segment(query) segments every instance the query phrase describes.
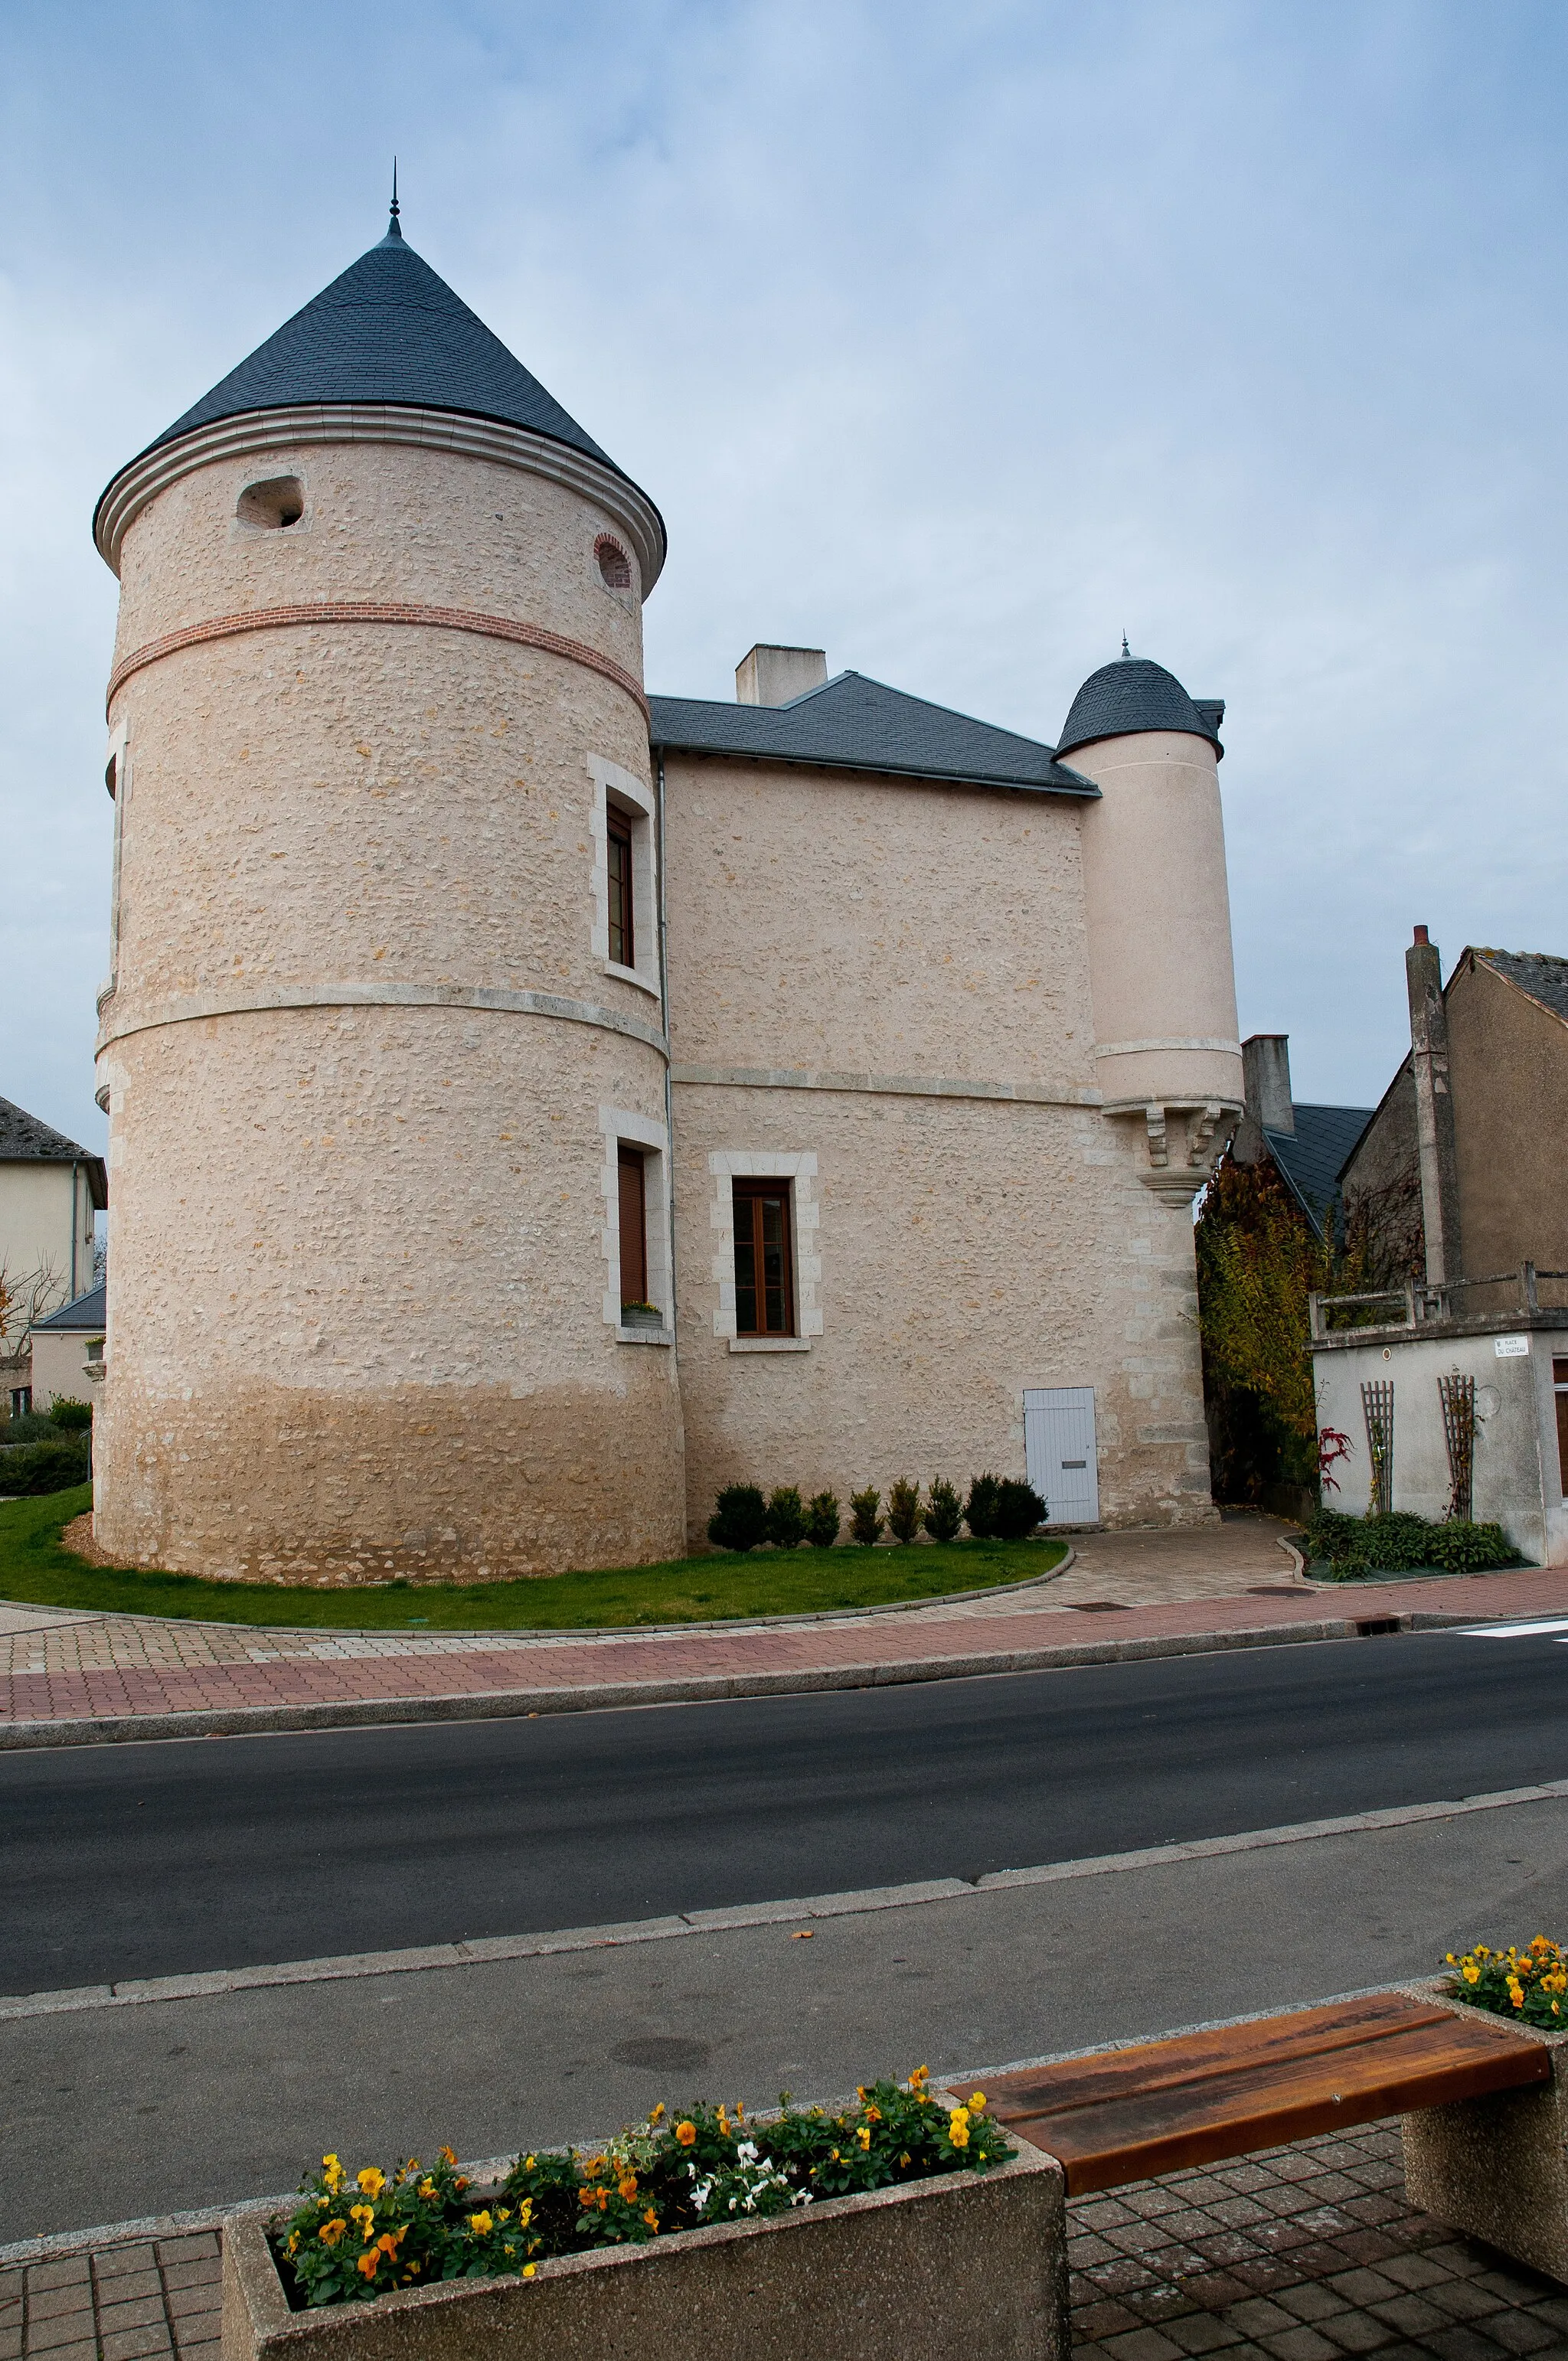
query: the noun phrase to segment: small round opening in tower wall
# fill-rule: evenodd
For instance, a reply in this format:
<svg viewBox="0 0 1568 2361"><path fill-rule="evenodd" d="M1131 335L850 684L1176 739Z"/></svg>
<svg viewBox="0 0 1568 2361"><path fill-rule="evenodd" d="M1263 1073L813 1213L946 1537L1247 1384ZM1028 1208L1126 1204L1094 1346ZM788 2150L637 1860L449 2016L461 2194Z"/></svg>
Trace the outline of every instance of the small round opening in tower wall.
<svg viewBox="0 0 1568 2361"><path fill-rule="evenodd" d="M626 551L609 535L600 535L596 542L596 555L601 578L607 588L618 592L629 591L633 588L630 563Z"/></svg>
<svg viewBox="0 0 1568 2361"><path fill-rule="evenodd" d="M288 476L252 484L241 491L236 512L239 522L264 530L286 529L299 522L304 511L304 489L298 477Z"/></svg>

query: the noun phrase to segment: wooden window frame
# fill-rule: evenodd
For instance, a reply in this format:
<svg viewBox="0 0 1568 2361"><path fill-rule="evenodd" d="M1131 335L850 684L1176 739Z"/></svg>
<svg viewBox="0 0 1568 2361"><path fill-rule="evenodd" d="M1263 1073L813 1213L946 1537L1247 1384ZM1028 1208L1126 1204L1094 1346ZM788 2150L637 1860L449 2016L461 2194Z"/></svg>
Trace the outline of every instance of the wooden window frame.
<svg viewBox="0 0 1568 2361"><path fill-rule="evenodd" d="M649 1259L647 1220L647 1154L636 1145L623 1141L618 1142L618 1229L620 1306L648 1301ZM628 1267L627 1238L629 1190L634 1185L636 1199L636 1249L641 1267L641 1288L632 1289ZM635 1183L630 1182L633 1167L636 1174Z"/></svg>
<svg viewBox="0 0 1568 2361"><path fill-rule="evenodd" d="M1568 1357L1553 1356L1552 1364L1553 1400L1556 1419L1562 1498L1568 1504Z"/></svg>
<svg viewBox="0 0 1568 2361"><path fill-rule="evenodd" d="M798 1334L795 1280L794 1185L788 1177L734 1177L731 1180L735 1237L736 1334L741 1337L794 1337ZM784 1326L774 1328L766 1326L765 1289L759 1284L753 1290L762 1323L748 1327L742 1323L740 1309L741 1286L740 1255L743 1240L751 1246L753 1272L761 1271L763 1248L762 1207L769 1200L782 1201L782 1285Z"/></svg>
<svg viewBox="0 0 1568 2361"><path fill-rule="evenodd" d="M636 970L634 819L606 799L606 869L609 958L613 964ZM620 873L618 879L613 847L620 848Z"/></svg>

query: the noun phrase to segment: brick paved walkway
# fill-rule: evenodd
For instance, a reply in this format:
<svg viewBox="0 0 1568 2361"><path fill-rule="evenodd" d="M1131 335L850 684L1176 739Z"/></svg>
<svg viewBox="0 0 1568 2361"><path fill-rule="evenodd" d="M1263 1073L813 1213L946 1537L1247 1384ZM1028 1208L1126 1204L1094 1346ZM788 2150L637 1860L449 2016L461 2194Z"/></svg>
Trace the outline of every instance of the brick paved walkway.
<svg viewBox="0 0 1568 2361"><path fill-rule="evenodd" d="M1215 2353L1229 2361L1330 2361L1375 2353L1379 2360L1501 2361L1502 2356L1568 2356L1568 2291L1409 2209L1403 2191L1398 2131L1390 2125L1299 2144L1231 2164L1078 2201L1069 2207L1075 2351L1082 2361L1175 2361ZM221 2298L218 2235L204 2233L106 2246L92 2254L0 2269L0 2361L217 2361Z"/></svg>
<svg viewBox="0 0 1568 2361"><path fill-rule="evenodd" d="M1132 1641L1185 1642L1349 1616L1360 1620L1419 1613L1475 1620L1568 1613L1568 1568L1436 1581L1320 1588L1295 1578L1274 1521L1257 1519L1188 1533L1111 1533L1083 1537L1077 1564L1060 1579L976 1599L815 1621L662 1628L634 1634L303 1631L0 1608L0 1724L467 1699L610 1687L667 1692L682 1684L810 1686L814 1675L885 1677L912 1664L984 1671L1037 1658L1040 1650L1113 1651Z"/></svg>

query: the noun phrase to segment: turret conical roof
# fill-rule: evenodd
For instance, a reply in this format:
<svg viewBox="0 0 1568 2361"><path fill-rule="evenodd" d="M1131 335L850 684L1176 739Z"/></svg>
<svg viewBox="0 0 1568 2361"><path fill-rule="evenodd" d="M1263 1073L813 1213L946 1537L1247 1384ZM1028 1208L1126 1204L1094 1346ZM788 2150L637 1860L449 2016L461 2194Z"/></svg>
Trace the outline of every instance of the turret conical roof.
<svg viewBox="0 0 1568 2361"><path fill-rule="evenodd" d="M1077 692L1056 752L1059 761L1074 750L1098 740L1148 731L1179 731L1203 737L1219 748L1218 727L1223 712L1223 700L1194 701L1176 677L1157 663L1124 654L1093 673Z"/></svg>
<svg viewBox="0 0 1568 2361"><path fill-rule="evenodd" d="M247 412L310 403L381 403L424 406L502 421L568 445L613 467L608 456L403 238L395 219L387 235L273 334L150 445L153 450L201 427Z"/></svg>

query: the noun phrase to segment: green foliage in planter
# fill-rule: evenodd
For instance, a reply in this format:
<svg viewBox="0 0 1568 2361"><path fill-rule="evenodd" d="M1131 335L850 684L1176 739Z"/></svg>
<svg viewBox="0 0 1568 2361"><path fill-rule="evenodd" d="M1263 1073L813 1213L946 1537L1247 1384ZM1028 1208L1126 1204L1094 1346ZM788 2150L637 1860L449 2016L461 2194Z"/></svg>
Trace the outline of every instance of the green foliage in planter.
<svg viewBox="0 0 1568 2361"><path fill-rule="evenodd" d="M869 1488L851 1496L851 1538L858 1544L868 1547L874 1546L884 1527L880 1512L881 1495L878 1489Z"/></svg>
<svg viewBox="0 0 1568 2361"><path fill-rule="evenodd" d="M1480 1943L1464 1955L1446 1954L1446 1964L1457 1971L1449 1994L1484 2010L1548 2031L1568 2031L1568 1961L1560 1945L1539 1934L1522 1953L1511 1945L1505 1954Z"/></svg>
<svg viewBox="0 0 1568 2361"><path fill-rule="evenodd" d="M807 1542L815 1548L823 1549L830 1548L838 1542L841 1522L840 1505L837 1496L829 1490L825 1490L812 1497L806 1510L805 1532Z"/></svg>
<svg viewBox="0 0 1568 2361"><path fill-rule="evenodd" d="M993 1538L997 1533L996 1516L1000 1481L993 1474L984 1473L972 1478L964 1514L971 1534L977 1540Z"/></svg>
<svg viewBox="0 0 1568 2361"><path fill-rule="evenodd" d="M781 1549L792 1550L799 1546L806 1536L806 1514L797 1487L791 1486L776 1488L769 1498L766 1515L766 1537Z"/></svg>
<svg viewBox="0 0 1568 2361"><path fill-rule="evenodd" d="M60 1439L14 1448L0 1454L0 1494L24 1497L59 1492L85 1483L90 1477L89 1454L84 1437L81 1442Z"/></svg>
<svg viewBox="0 0 1568 2361"><path fill-rule="evenodd" d="M271 2235L280 2277L297 2309L366 2299L399 2289L470 2277L532 2276L540 2261L607 2245L639 2244L707 2224L768 2216L847 2194L870 2192L963 2169L981 2173L1011 2159L1010 2143L985 2114L982 2092L953 2109L930 2098L922 2068L902 2086L884 2081L860 2089L857 2106L837 2113L793 2109L785 2094L778 2116L748 2125L743 2108L696 2104L670 2115L663 2106L587 2158L572 2150L519 2157L499 2190L475 2192L447 2147L429 2170L411 2158L389 2174L373 2166L351 2176L333 2153L301 2182L302 2203Z"/></svg>
<svg viewBox="0 0 1568 2361"><path fill-rule="evenodd" d="M736 1484L726 1487L718 1494L715 1512L708 1523L708 1539L720 1548L744 1553L757 1547L767 1536L768 1510L762 1492L756 1486Z"/></svg>
<svg viewBox="0 0 1568 2361"><path fill-rule="evenodd" d="M93 1415L91 1403L69 1397L57 1397L51 1403L48 1415L50 1424L57 1430L72 1433L82 1433L91 1428Z"/></svg>
<svg viewBox="0 0 1568 2361"><path fill-rule="evenodd" d="M939 1477L933 1479L928 1488L927 1502L924 1517L925 1529L936 1543L948 1544L956 1540L963 1520L962 1505L957 1489L944 1478Z"/></svg>
<svg viewBox="0 0 1568 2361"><path fill-rule="evenodd" d="M1433 1522L1408 1510L1359 1518L1321 1508L1304 1524L1303 1540L1308 1559L1324 1567L1332 1579L1349 1579L1373 1572L1405 1573L1431 1567L1451 1573L1480 1572L1524 1564L1499 1525L1459 1521Z"/></svg>
<svg viewBox="0 0 1568 2361"><path fill-rule="evenodd" d="M997 1488L993 1531L997 1538L1006 1541L1022 1540L1036 1530L1046 1515L1047 1504L1027 1482L1017 1479L1003 1479Z"/></svg>
<svg viewBox="0 0 1568 2361"><path fill-rule="evenodd" d="M905 1544L913 1543L921 1528L920 1489L918 1484L899 1477L889 1488L887 1522L896 1541Z"/></svg>

